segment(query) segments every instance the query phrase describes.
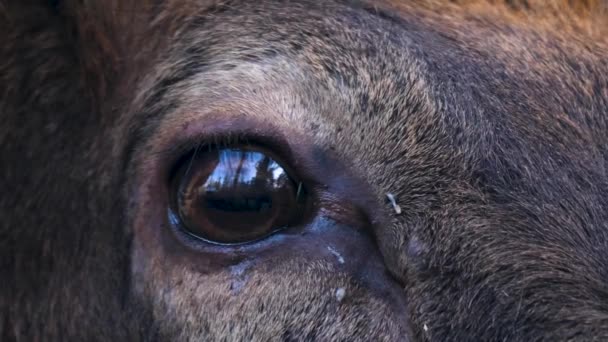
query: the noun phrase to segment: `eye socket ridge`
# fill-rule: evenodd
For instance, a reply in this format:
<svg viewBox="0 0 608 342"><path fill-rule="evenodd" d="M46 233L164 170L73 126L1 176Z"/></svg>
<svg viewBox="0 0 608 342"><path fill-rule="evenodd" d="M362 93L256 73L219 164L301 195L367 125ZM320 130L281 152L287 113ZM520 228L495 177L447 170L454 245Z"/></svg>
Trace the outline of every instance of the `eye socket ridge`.
<svg viewBox="0 0 608 342"><path fill-rule="evenodd" d="M239 245L256 242L280 231L301 224L308 214L310 201L310 196L305 185L295 177L290 167L286 164L270 150L261 146L246 144L228 144L224 145L207 145L196 149L182 158L175 167L170 179L169 223L182 232L209 243L224 245Z"/></svg>

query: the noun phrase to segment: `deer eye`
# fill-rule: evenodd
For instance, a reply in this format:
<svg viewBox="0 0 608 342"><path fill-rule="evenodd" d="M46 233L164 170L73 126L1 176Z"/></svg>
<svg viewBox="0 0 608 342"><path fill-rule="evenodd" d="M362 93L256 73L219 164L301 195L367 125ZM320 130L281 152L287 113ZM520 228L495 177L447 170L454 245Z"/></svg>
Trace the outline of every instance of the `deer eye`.
<svg viewBox="0 0 608 342"><path fill-rule="evenodd" d="M280 163L264 151L242 147L218 148L203 152L197 152L180 166L172 183L172 202L171 215L178 220L178 226L189 234L209 242L224 244L237 244L255 241L266 237L284 228L297 224L304 211L304 193L301 184L294 181Z"/></svg>

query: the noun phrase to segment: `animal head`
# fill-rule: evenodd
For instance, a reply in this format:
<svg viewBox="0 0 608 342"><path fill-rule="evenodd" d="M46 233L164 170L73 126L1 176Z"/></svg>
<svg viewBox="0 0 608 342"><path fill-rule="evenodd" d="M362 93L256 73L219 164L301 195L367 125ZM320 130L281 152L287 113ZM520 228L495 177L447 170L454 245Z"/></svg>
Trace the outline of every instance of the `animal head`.
<svg viewBox="0 0 608 342"><path fill-rule="evenodd" d="M0 116L0 142L2 157L0 331L3 340L338 340L463 341L602 340L608 337L607 121L608 83L606 2L528 1L191 1L27 1L0 4Z"/></svg>

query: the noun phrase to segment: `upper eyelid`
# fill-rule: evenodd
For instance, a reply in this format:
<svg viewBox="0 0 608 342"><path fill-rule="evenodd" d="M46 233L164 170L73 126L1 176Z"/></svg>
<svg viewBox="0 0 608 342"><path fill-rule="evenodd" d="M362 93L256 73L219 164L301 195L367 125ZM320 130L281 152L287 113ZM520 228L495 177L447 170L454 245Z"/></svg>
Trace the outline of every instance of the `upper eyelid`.
<svg viewBox="0 0 608 342"><path fill-rule="evenodd" d="M291 166L291 159L288 155L291 150L283 150L276 153L277 149L274 143L270 143L265 139L260 140L259 137L250 137L244 134L241 139L231 139L223 141L221 139L211 139L211 143L205 140L199 140L187 141L179 146L169 149L170 153L166 154L169 158L169 164L172 164L169 176L173 175L182 164L182 163L191 158L195 158L198 153L202 153L220 148L232 148L245 147L263 152L273 158L289 175L296 183L301 183L300 177L298 171Z"/></svg>
<svg viewBox="0 0 608 342"><path fill-rule="evenodd" d="M305 156L305 152L293 142L297 134L289 128L281 128L265 121L241 115L228 115L221 113L216 113L192 119L188 122L173 124L168 129L164 128L162 134L159 127L156 134L152 133L147 144L142 144L137 153L137 158L158 160L166 169L164 173L166 178L181 159L196 149L207 148L214 146L226 146L240 144L251 144L272 151L275 156L294 170L305 170L305 160L310 159ZM304 145L304 138L297 138L303 141L298 145ZM299 171L295 176L300 176Z"/></svg>
<svg viewBox="0 0 608 342"><path fill-rule="evenodd" d="M292 166L293 158L291 158L293 152L287 147L278 148L277 143L257 136L249 136L244 134L238 139L231 138L223 141L220 137L214 136L210 138L208 137L193 138L192 140L186 140L171 148L159 153L156 156L166 160L166 163L169 168L167 175L170 178L181 164L199 153L213 150L218 148L237 147L241 146L255 148L270 154L282 167L286 169L291 177L298 181L302 178L299 173L296 167Z"/></svg>

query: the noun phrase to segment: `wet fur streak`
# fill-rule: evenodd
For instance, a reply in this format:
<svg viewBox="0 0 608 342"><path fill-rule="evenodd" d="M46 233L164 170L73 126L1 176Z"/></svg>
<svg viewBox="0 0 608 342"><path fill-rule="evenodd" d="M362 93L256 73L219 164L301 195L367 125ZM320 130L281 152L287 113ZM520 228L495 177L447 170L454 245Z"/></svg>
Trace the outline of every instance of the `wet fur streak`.
<svg viewBox="0 0 608 342"><path fill-rule="evenodd" d="M608 70L608 4L604 1L261 1L46 1L0 2L0 143L2 147L0 257L0 337L3 341L48 340L363 340L372 336L379 340L410 339L416 341L469 341L604 340L608 338L608 203L607 152ZM364 206L385 206L371 218L370 270L386 268L407 299L407 320L386 301L388 290L368 279L362 282L349 267L358 257L331 245L319 247L323 257L308 264L299 260L267 267L243 257L200 259L198 253L188 252L165 231L140 222L158 194L146 195L141 184L161 176L146 172L177 153L165 143L212 116L211 111L267 121L302 145L314 140L318 157L330 153L355 173L372 195L351 195L351 200ZM336 182L327 186L334 192L348 192L349 186ZM385 194L390 193L402 212L396 216ZM309 245L295 243L306 260ZM347 228L324 222L338 232ZM222 136L221 144L239 138Z"/></svg>

